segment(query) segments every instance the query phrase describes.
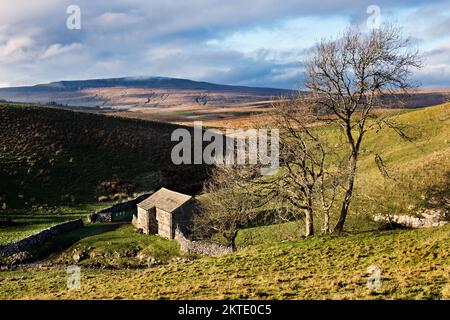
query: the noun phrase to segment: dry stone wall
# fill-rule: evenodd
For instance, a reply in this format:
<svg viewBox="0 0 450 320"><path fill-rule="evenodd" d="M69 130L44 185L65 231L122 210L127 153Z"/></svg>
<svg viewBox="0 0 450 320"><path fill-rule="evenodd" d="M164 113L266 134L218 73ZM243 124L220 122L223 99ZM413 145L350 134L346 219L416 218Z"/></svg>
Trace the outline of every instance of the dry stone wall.
<svg viewBox="0 0 450 320"><path fill-rule="evenodd" d="M114 206L109 207L88 215L88 221L91 222L106 222L106 223L114 221L114 216L120 213L131 209L135 209L137 204L145 199L151 195L151 193L145 193L129 201L113 205ZM130 221L132 216L130 214Z"/></svg>
<svg viewBox="0 0 450 320"><path fill-rule="evenodd" d="M79 219L66 222L53 226L38 233L25 238L16 242L4 245L0 245L0 257L7 257L12 255L30 250L32 247L43 244L46 241L52 237L65 232L73 230L79 228L83 226L83 222L80 218Z"/></svg>

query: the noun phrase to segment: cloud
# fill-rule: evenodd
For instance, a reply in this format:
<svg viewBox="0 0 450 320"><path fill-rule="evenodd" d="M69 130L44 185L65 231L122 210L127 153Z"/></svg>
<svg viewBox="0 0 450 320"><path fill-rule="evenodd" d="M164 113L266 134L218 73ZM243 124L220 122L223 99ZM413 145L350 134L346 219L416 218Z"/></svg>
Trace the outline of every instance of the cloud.
<svg viewBox="0 0 450 320"><path fill-rule="evenodd" d="M69 45L54 44L50 45L40 56L40 59L46 59L59 55L74 51L75 50L80 50L83 46L79 43L73 43Z"/></svg>
<svg viewBox="0 0 450 320"><path fill-rule="evenodd" d="M227 0L196 0L176 1L168 0L98 1L78 0L76 4L81 7L81 30L70 30L66 29L66 7L74 3L70 0L50 0L34 1L16 0L13 7L8 0L0 0L0 69L0 83L23 85L65 79L79 79L124 76L173 76L232 84L293 88L297 86L302 77L302 63L311 47L319 39L336 37L350 24L365 25L366 9L374 1L340 0L323 0L319 2L296 0ZM442 75L440 70L450 64L445 57L446 51L441 55L432 50L442 50L450 30L450 6L447 1L403 0L396 1L380 0L375 3L380 7L384 20L395 20L404 27L406 32L417 40L418 46L428 54L427 71L420 74L435 84Z"/></svg>
<svg viewBox="0 0 450 320"><path fill-rule="evenodd" d="M430 87L435 87L450 86L450 42L444 42L443 44L432 49L424 53L425 63L425 67L421 70L416 73L415 77L417 80Z"/></svg>
<svg viewBox="0 0 450 320"><path fill-rule="evenodd" d="M11 63L26 59L30 54L31 49L35 42L29 37L25 36L17 36L9 39L4 43L0 45L0 59L3 62Z"/></svg>
<svg viewBox="0 0 450 320"><path fill-rule="evenodd" d="M105 12L95 19L93 25L99 28L105 32L116 32L120 29L134 27L140 27L136 25L144 22L145 18L136 14L129 13L115 12Z"/></svg>

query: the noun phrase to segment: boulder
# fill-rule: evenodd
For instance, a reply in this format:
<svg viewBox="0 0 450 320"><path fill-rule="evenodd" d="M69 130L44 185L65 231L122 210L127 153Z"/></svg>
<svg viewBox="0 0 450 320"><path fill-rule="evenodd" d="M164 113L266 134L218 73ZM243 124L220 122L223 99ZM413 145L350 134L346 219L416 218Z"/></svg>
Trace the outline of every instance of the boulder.
<svg viewBox="0 0 450 320"><path fill-rule="evenodd" d="M80 252L75 252L73 256L73 261L74 259L75 263L77 263L87 258L88 256L88 254L87 254L83 251Z"/></svg>

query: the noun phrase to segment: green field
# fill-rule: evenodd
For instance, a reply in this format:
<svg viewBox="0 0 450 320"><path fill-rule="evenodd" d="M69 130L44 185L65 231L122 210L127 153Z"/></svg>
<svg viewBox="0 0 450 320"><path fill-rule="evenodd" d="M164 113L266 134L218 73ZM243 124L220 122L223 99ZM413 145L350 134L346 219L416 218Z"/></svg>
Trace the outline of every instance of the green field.
<svg viewBox="0 0 450 320"><path fill-rule="evenodd" d="M372 214L376 213L389 214L414 214L423 209L431 209L450 210L450 157L450 104L443 105L412 111L404 112L397 117L396 121L405 126L408 133L415 138L412 142L405 142L392 130L384 129L377 133L370 133L366 136L356 184L356 196L352 207L353 214ZM389 178L383 177L375 164L374 157L376 153L381 154L388 170Z"/></svg>
<svg viewBox="0 0 450 320"><path fill-rule="evenodd" d="M16 209L0 211L0 217L8 217L13 219L13 226L8 226L0 227L0 244L4 244L16 241L62 222L81 218L86 222L88 214L110 205L110 201L103 203L97 203L89 205L81 205L67 206L34 208L26 210L20 209Z"/></svg>
<svg viewBox="0 0 450 320"><path fill-rule="evenodd" d="M283 299L450 299L450 224L444 227L416 230L388 231L337 237L318 237L281 243L263 244L250 246L236 253L217 258L205 257L194 260L173 261L165 265L144 269L97 269L81 266L81 290L70 290L66 288L67 274L64 266L31 268L0 272L0 299L7 299ZM368 273L367 268L374 265L381 269L381 288L376 290L367 288Z"/></svg>

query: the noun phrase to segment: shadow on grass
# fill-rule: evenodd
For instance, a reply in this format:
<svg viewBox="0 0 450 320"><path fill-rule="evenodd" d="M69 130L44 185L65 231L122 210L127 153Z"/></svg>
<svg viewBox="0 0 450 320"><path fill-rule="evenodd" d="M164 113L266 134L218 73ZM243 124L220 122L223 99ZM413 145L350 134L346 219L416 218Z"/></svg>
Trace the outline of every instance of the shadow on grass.
<svg viewBox="0 0 450 320"><path fill-rule="evenodd" d="M438 209L444 211L444 218L448 221L450 221L450 188L448 188L450 181L450 171L446 171L444 174L446 183L444 185L438 184L434 184L430 186L426 189L425 195L422 203L425 208L432 209Z"/></svg>
<svg viewBox="0 0 450 320"><path fill-rule="evenodd" d="M70 246L84 238L94 236L103 233L113 231L120 227L124 223L106 223L102 224L98 223L89 224L82 227L60 235L52 237L52 238L41 245L32 249L31 251L33 255L35 261L44 260L52 255L62 251L70 247Z"/></svg>

